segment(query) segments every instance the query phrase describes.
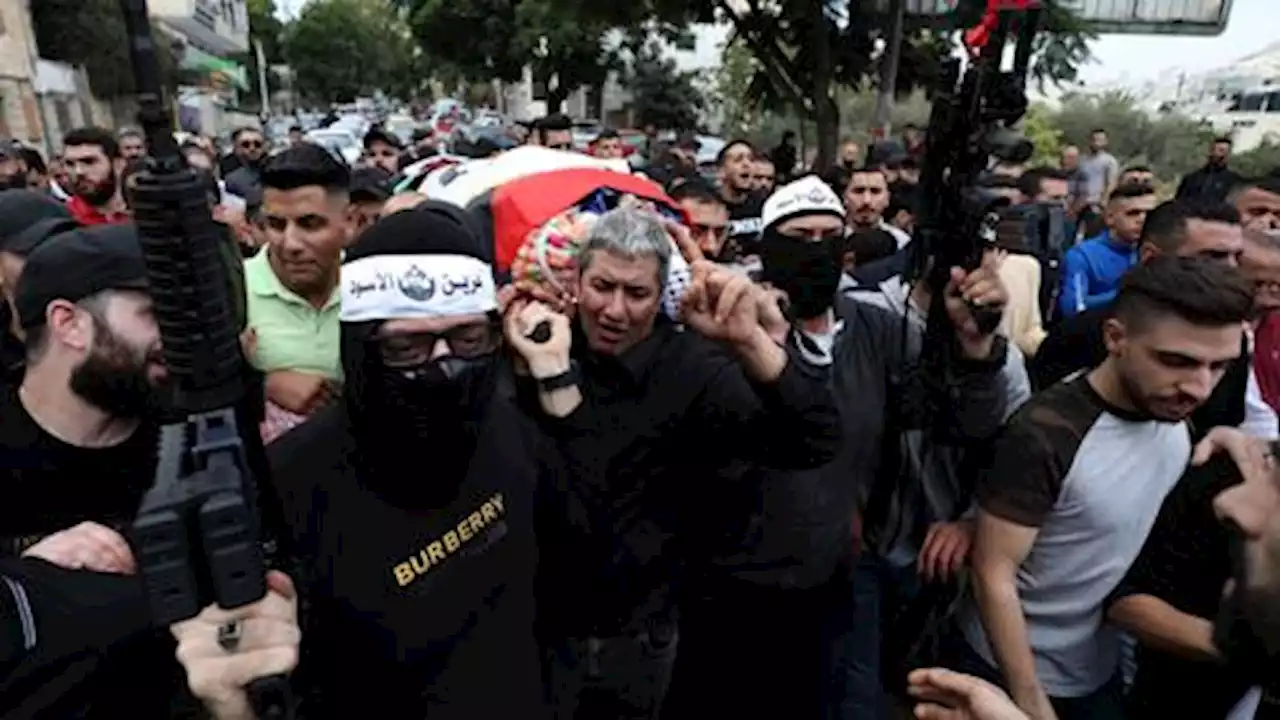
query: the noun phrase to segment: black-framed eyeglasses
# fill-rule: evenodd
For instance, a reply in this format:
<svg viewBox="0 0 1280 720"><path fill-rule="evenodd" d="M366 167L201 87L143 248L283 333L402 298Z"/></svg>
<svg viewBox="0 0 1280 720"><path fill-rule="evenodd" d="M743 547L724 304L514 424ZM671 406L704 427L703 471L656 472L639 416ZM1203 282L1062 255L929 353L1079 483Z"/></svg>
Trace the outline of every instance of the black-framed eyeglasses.
<svg viewBox="0 0 1280 720"><path fill-rule="evenodd" d="M501 335L497 322L483 322L459 326L438 332L393 333L373 338L383 363L390 368L405 368L418 366L433 359L438 353L439 344L443 342L451 356L470 359L489 354L497 349Z"/></svg>

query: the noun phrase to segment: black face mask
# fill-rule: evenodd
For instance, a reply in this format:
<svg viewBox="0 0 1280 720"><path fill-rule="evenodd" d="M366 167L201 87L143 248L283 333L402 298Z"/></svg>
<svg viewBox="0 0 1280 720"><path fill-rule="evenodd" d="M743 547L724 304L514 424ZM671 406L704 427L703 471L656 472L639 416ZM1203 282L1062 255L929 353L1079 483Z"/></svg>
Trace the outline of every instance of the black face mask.
<svg viewBox="0 0 1280 720"><path fill-rule="evenodd" d="M361 474L370 487L399 507L439 508L456 498L457 488L465 480L476 446L478 421L492 389L495 355L464 359L449 357L412 367L388 367L382 363L374 343L365 343L365 358L357 387L352 387L353 378L349 377L346 393L361 458Z"/></svg>
<svg viewBox="0 0 1280 720"><path fill-rule="evenodd" d="M482 399L494 361L492 355L475 358L447 357L410 368L392 368L380 365L379 372L372 378L374 386L367 398L371 411L385 416L387 421L412 434L420 440L432 440L441 433L452 434L464 428L472 416L475 403Z"/></svg>
<svg viewBox="0 0 1280 720"><path fill-rule="evenodd" d="M768 229L763 235L761 245L764 270L761 278L788 294L790 313L797 319L809 319L819 317L833 306L843 267L843 232L836 232L815 242L784 236Z"/></svg>

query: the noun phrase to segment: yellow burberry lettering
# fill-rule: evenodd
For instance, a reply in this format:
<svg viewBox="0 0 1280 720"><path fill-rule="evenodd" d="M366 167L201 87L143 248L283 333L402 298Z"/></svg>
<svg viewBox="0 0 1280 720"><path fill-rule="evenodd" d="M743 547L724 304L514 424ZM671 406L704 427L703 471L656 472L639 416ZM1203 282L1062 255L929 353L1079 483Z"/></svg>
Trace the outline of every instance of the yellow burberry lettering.
<svg viewBox="0 0 1280 720"><path fill-rule="evenodd" d="M393 566L391 572L398 586L405 587L426 574L433 568L438 566L468 543L480 536L484 530L500 520L505 513L504 499L501 493L497 493L474 510L457 522L455 528L449 530L430 542L403 561Z"/></svg>

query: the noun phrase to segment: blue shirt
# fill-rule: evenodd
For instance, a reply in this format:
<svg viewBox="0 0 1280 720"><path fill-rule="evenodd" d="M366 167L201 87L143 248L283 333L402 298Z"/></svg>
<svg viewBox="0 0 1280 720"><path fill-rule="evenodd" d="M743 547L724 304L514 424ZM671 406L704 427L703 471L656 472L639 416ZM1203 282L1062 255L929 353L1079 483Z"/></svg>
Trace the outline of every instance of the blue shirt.
<svg viewBox="0 0 1280 720"><path fill-rule="evenodd" d="M1137 261L1137 246L1111 239L1109 230L1068 250L1064 258L1061 292L1059 299L1059 307L1064 318L1094 307L1109 303L1114 299L1119 280Z"/></svg>

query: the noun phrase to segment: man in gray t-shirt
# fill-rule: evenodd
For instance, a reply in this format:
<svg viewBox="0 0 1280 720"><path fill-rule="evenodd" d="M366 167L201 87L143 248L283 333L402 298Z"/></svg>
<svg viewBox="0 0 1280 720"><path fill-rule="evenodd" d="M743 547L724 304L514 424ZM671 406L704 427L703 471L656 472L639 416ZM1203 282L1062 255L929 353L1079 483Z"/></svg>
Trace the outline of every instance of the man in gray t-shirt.
<svg viewBox="0 0 1280 720"><path fill-rule="evenodd" d="M1090 142L1090 151L1081 159L1079 169L1083 179L1083 195L1080 199L1090 205L1101 204L1117 182L1119 174L1119 163L1107 150L1109 142L1106 130L1098 129L1092 132Z"/></svg>
<svg viewBox="0 0 1280 720"><path fill-rule="evenodd" d="M975 495L978 507L973 555L973 592L956 611L964 642L947 666L1003 682L1018 705L1032 718L1122 718L1117 680L1121 650L1119 631L1105 622L1103 606L1141 549L1165 496L1183 474L1192 449L1186 418L1207 398L1242 339L1241 321L1251 313L1251 290L1235 269L1191 258L1157 258L1127 274L1105 329L1111 353L1095 370L1046 389L1022 407L1007 425L979 479ZM1179 362L1166 364L1144 360L1168 353Z"/></svg>

